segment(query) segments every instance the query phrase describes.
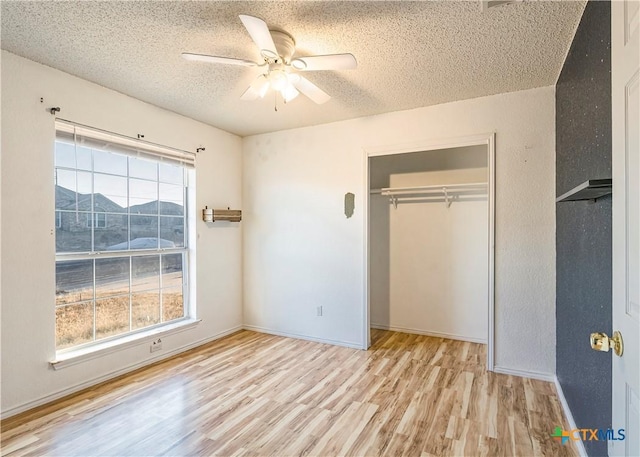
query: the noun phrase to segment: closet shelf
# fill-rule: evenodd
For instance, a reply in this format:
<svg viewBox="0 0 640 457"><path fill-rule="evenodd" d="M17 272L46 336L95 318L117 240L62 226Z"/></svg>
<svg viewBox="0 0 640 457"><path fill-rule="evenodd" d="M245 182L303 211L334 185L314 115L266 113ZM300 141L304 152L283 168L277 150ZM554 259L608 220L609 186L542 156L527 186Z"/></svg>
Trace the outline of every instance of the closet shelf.
<svg viewBox="0 0 640 457"><path fill-rule="evenodd" d="M576 201L589 200L594 200L612 193L612 179L593 179L586 181L560 196L556 198L556 202Z"/></svg>

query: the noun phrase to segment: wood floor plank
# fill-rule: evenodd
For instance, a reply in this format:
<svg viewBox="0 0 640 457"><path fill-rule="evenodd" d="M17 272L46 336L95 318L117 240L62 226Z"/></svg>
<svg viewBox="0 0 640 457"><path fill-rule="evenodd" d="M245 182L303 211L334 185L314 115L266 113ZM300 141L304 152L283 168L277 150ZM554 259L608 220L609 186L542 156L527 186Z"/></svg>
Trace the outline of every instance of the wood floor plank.
<svg viewBox="0 0 640 457"><path fill-rule="evenodd" d="M577 455L574 443L563 445L549 437L555 426L567 426L553 384L485 371L486 346L480 344L372 329L372 348L364 351L243 331L1 422L1 456L84 456L88 455L239 456L452 456Z"/></svg>

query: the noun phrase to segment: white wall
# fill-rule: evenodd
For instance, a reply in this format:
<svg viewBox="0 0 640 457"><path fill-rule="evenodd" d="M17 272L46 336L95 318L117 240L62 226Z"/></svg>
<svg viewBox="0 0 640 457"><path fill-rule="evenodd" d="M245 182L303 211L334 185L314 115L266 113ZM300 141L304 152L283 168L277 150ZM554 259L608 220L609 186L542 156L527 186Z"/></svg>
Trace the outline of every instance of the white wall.
<svg viewBox="0 0 640 457"><path fill-rule="evenodd" d="M205 206L239 208L241 204L241 139L236 136L150 105L64 73L2 51L2 176L2 230L1 234L2 264L2 412L6 416L85 385L210 339L242 325L241 263L241 224L207 226L197 218L197 309L202 322L194 328L163 338L163 351L150 355L148 342L57 371L51 369L48 362L55 358L55 279L53 163L54 117L46 110L53 106L61 106L60 117L131 136L143 132L146 140L192 151L201 145L207 149L197 157L197 181L196 212Z"/></svg>
<svg viewBox="0 0 640 457"><path fill-rule="evenodd" d="M355 346L364 344L363 308L366 270L364 263L365 220L362 205L366 181L363 148L393 145L496 132L496 365L498 369L518 370L533 375L548 375L555 371L555 263L554 174L555 170L554 107L554 87L547 87L322 125L243 138L244 282L244 313L246 325L265 330ZM356 193L356 212L349 220L343 214L344 192ZM318 305L324 306L324 317L315 316Z"/></svg>
<svg viewBox="0 0 640 457"><path fill-rule="evenodd" d="M370 264L370 298L371 326L379 328L388 328L411 333L423 333L456 339L486 343L488 334L488 205L486 192L462 197L447 207L443 196L419 201L400 200L396 208L390 205L388 197L378 194L371 195L369 234L370 256L377 259ZM475 156L465 163L466 151L459 149L450 149L420 153L375 157L370 160L370 178L386 182L385 187L405 187L487 182L488 177L486 165L487 146L467 148ZM458 158L456 166L440 163L447 157ZM404 155L413 167L401 167ZM393 173L400 168L402 173Z"/></svg>

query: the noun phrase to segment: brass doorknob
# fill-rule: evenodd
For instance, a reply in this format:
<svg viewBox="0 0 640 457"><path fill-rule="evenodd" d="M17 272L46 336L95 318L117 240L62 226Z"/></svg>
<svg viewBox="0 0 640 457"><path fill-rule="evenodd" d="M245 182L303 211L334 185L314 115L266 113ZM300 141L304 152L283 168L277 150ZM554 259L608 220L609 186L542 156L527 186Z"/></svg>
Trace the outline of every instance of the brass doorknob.
<svg viewBox="0 0 640 457"><path fill-rule="evenodd" d="M622 356L623 352L623 342L621 333L619 331L615 331L610 339L606 333L596 332L591 334L590 339L590 343L593 350L607 352L612 348L617 356Z"/></svg>

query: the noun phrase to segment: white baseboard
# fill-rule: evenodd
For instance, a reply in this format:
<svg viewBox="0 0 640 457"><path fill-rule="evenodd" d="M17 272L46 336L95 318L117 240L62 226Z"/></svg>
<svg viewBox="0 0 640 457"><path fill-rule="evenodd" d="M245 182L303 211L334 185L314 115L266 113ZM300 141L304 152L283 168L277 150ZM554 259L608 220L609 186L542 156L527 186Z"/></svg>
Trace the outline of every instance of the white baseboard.
<svg viewBox="0 0 640 457"><path fill-rule="evenodd" d="M550 382L555 382L555 375L549 373L545 373L533 371L514 369L507 368L496 366L494 366L493 372L504 374L534 379Z"/></svg>
<svg viewBox="0 0 640 457"><path fill-rule="evenodd" d="M575 422L565 397L561 386L556 376L554 376L554 382L557 392L558 397L562 406L565 416L569 424L569 428L573 430L578 428ZM574 441L577 447L580 457L587 457L588 455L581 439L578 441Z"/></svg>
<svg viewBox="0 0 640 457"><path fill-rule="evenodd" d="M488 344L486 339L470 337L460 335L437 332L426 331L417 329L408 328L392 326L381 324L377 324L371 323L370 325L372 328L399 332L412 334L416 334L448 339L484 344Z"/></svg>
<svg viewBox="0 0 640 457"><path fill-rule="evenodd" d="M54 401L69 395L125 374L135 370L170 357L205 344L236 332L243 329L242 325L235 327L189 344L169 351L163 351L160 355L125 367L121 369L102 376L96 377L89 380L46 396L17 406L0 412L0 419L4 419Z"/></svg>
<svg viewBox="0 0 640 457"><path fill-rule="evenodd" d="M247 330L279 336L327 344L357 349L365 349L362 344L358 343L312 337L305 335L275 330L259 326L249 325L244 325L243 328Z"/></svg>

